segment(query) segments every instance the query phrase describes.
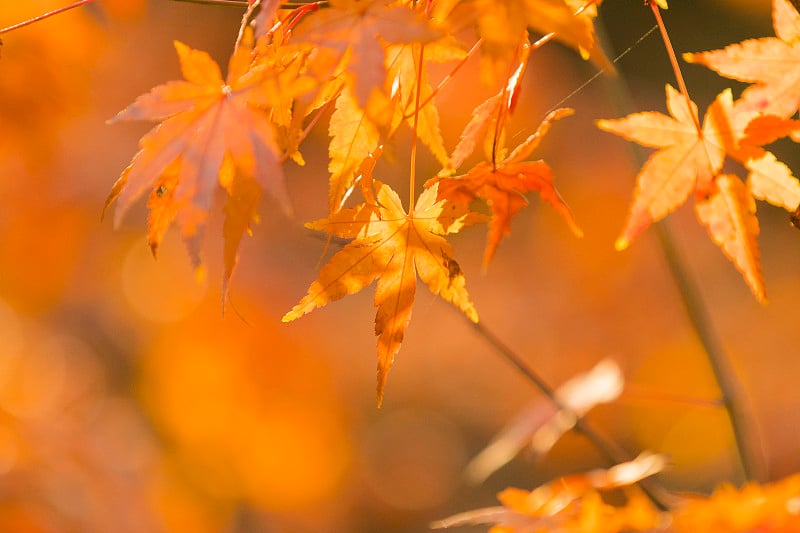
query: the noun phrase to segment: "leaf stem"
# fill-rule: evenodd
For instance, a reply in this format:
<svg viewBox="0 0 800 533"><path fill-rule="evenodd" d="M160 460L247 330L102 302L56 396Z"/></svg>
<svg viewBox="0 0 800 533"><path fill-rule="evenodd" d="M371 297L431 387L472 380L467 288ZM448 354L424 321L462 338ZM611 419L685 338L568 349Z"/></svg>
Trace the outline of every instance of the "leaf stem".
<svg viewBox="0 0 800 533"><path fill-rule="evenodd" d="M460 314L467 323L472 326L473 330L487 342L496 352L504 357L523 376L541 392L556 408L567 413L571 413L570 409L559 401L553 388L526 363L524 359L506 344L482 322L474 323L466 316ZM589 425L584 418L575 416L576 423L573 430L584 435L605 458L610 464L618 464L632 460L633 456L616 444L607 440ZM663 491L650 478L639 482L638 484L651 501L661 510L668 510Z"/></svg>
<svg viewBox="0 0 800 533"><path fill-rule="evenodd" d="M661 15L658 5L654 1L650 0L648 2L654 15L662 37L668 56L680 90L685 100L688 109L691 114L695 127L700 137L703 137L702 129L696 111L693 111L692 102L690 97L673 47Z"/></svg>
<svg viewBox="0 0 800 533"><path fill-rule="evenodd" d="M412 214L415 206L416 174L416 156L418 141L418 130L419 116L421 97L421 89L424 61L424 56L425 44L420 44L419 64L417 70L417 74L415 100L415 106L413 118L413 133L411 143L411 155L409 185L409 208L408 213Z"/></svg>
<svg viewBox="0 0 800 533"><path fill-rule="evenodd" d="M745 478L763 482L767 478L761 446L756 444L757 433L753 415L741 383L720 341L699 290L676 246L667 219L653 225L670 274L675 284L688 319L703 348L722 394L722 403L729 417L736 446ZM608 78L613 102L621 114L632 114L630 93L622 77ZM668 50L681 90L688 97L672 46L668 45ZM670 43L662 21L654 3L650 2L666 44ZM644 164L645 158L640 150L632 147L632 156L639 166ZM608 48L601 23L596 24L598 39L604 48ZM701 131L698 121L695 126Z"/></svg>
<svg viewBox="0 0 800 533"><path fill-rule="evenodd" d="M436 88L434 88L429 96L419 104L419 108L425 107L455 75L463 66L472 55L476 52L483 42L483 38L479 38L460 62L440 81ZM410 114L402 116L404 120L409 118L413 115Z"/></svg>
<svg viewBox="0 0 800 533"><path fill-rule="evenodd" d="M80 0L71 4L54 10L10 26L0 29L0 35L40 21L50 17L64 12L93 2L95 0Z"/></svg>

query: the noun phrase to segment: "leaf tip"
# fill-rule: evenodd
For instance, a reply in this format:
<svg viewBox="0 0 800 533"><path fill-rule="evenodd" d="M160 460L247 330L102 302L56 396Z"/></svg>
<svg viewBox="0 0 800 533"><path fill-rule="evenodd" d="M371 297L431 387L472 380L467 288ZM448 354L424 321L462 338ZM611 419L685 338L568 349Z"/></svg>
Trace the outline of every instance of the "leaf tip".
<svg viewBox="0 0 800 533"><path fill-rule="evenodd" d="M597 119L599 120L595 120L595 125L600 129L606 131L608 130L610 121L607 119Z"/></svg>
<svg viewBox="0 0 800 533"><path fill-rule="evenodd" d="M614 246L617 251L623 251L628 248L630 244L630 240L626 237L623 236L618 238L615 242Z"/></svg>
<svg viewBox="0 0 800 533"><path fill-rule="evenodd" d="M386 377L385 373L381 379L381 372L379 369L379 376L377 385L376 402L376 408L381 409L384 396L384 392Z"/></svg>

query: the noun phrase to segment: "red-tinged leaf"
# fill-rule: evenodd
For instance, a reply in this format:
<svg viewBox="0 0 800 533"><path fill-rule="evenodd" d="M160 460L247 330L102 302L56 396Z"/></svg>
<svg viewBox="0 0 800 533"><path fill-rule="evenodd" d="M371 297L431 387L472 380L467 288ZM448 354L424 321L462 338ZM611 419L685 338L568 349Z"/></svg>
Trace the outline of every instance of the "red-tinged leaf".
<svg viewBox="0 0 800 533"><path fill-rule="evenodd" d="M172 82L156 87L119 113L113 120L164 120L161 124L142 137L139 151L112 190L106 205L116 200L115 224L119 223L127 209L149 188L153 189L148 204L150 208L148 239L154 252L172 220L177 222L195 265L199 266L200 244L215 192L222 187L224 161L238 172L253 177L260 188L275 198L286 211L290 211L289 199L282 176L280 160L281 154L268 113L275 107L291 106L292 98L311 89L310 79L300 77L298 64L303 58L294 51L284 51L256 61L249 45L239 46L230 59L227 78L223 80L219 66L206 54L176 41L176 48L185 80Z"/></svg>
<svg viewBox="0 0 800 533"><path fill-rule="evenodd" d="M793 135L800 131L800 121L788 119L771 115L759 115L751 119L745 128L744 135L741 141L744 144L759 146L770 144L781 138Z"/></svg>
<svg viewBox="0 0 800 533"><path fill-rule="evenodd" d="M506 83L505 92L506 96L506 100L505 104L509 114L513 114L521 91L523 77L528 65L528 61L531 51L531 46L529 42L525 42L520 46L518 59L516 68L509 77Z"/></svg>
<svg viewBox="0 0 800 533"><path fill-rule="evenodd" d="M722 249L725 254L736 266L759 301L766 302L766 297L759 257L757 238L759 230L758 221L755 215L755 203L744 184L737 177L725 174L716 179L717 191L707 198L697 202L696 211L699 220L708 230L712 238Z"/></svg>
<svg viewBox="0 0 800 533"><path fill-rule="evenodd" d="M456 306L474 322L478 321L477 313L466 290L464 274L453 266L453 249L442 236L459 231L469 214L465 209L446 208L445 202L436 200L437 190L435 186L420 195L412 212L406 213L397 194L388 186L375 180L377 205L362 204L356 207L342 210L307 226L313 229L325 230L340 237L355 239L330 259L299 303L282 318L284 322L292 321L330 302L360 291L377 279L375 302L377 309L375 331L377 337L378 374L377 391L379 406L382 401L387 375L400 348L409 322L415 293L417 276L427 285L430 291Z"/></svg>
<svg viewBox="0 0 800 533"><path fill-rule="evenodd" d="M705 52L684 54L684 59L689 62L703 64L724 76L755 84L744 91L741 98L745 106L753 110L782 117L788 117L794 114L800 104L800 15L787 0L774 0L773 23L777 37L746 40L719 50Z"/></svg>
<svg viewBox="0 0 800 533"><path fill-rule="evenodd" d="M532 191L538 191L542 199L552 205L565 220L577 236L582 236L582 232L575 221L569 209L553 185L553 178L551 168L544 161L522 161L538 144L553 121L573 113L570 109L559 109L549 114L543 121L536 132L518 146L509 157L495 167L489 162L480 163L463 176L433 178L426 183L426 188L438 183L439 187L439 198L466 205L478 197L484 200L489 204L492 213L483 264L484 268L488 266L502 238L510 234L511 219L529 203L523 194Z"/></svg>
<svg viewBox="0 0 800 533"><path fill-rule="evenodd" d="M492 147L487 149L487 157L492 158L492 149L496 157L505 150L502 146L503 134L503 126L505 119L513 113L520 90L522 80L530 53L530 44L526 41L520 46L516 67L507 80L504 88L497 94L489 98L480 104L473 110L471 118L461 134L460 139L453 152L451 159L452 168L445 168L439 174L443 176L449 175L453 169L458 168L473 152L481 137L485 135L485 145ZM572 113L566 109L562 109L554 119ZM532 146L528 153L533 150Z"/></svg>
<svg viewBox="0 0 800 533"><path fill-rule="evenodd" d="M655 154L651 155L637 176L634 198L626 224L615 245L618 250L624 250L636 236L653 222L657 221L682 204L693 190L705 191L711 189L713 180L721 168L724 159L726 142L729 132L719 130L719 117L726 92L722 93L711 106L702 130L698 131L696 105L687 106L687 99L667 84L667 105L671 116L653 112L637 113L618 120L601 120L597 123L600 128L643 145L659 149Z"/></svg>

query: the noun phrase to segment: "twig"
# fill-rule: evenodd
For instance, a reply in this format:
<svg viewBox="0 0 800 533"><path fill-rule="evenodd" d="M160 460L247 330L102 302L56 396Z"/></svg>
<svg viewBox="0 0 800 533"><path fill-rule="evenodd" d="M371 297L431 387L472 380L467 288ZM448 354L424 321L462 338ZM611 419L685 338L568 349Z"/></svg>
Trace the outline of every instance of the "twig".
<svg viewBox="0 0 800 533"><path fill-rule="evenodd" d="M91 3L94 0L80 0L71 4L51 11L8 27L0 29L0 35L23 27L75 8Z"/></svg>
<svg viewBox="0 0 800 533"><path fill-rule="evenodd" d="M516 370L537 388L559 410L570 413L571 409L560 402L557 397L553 388L527 364L525 360L500 339L497 335L488 328L482 322L474 323L467 317L460 313L458 314L498 353L514 366ZM576 423L573 430L585 436L605 458L612 464L618 464L632 460L633 456L613 442L607 440L589 425L584 418L575 416ZM654 484L652 480L642 480L638 484L650 499L659 509L664 510L668 509L662 490Z"/></svg>
<svg viewBox="0 0 800 533"><path fill-rule="evenodd" d="M734 436L735 444L745 477L757 481L765 481L766 475L763 457L763 451L754 441L758 435L749 404L740 381L719 339L699 290L675 244L668 221L664 220L653 225L665 260L678 292L688 319L703 348L722 393L723 404L728 414ZM621 76L607 79L614 103L621 115L632 113L630 92ZM602 24L598 23L596 29L599 41L604 49L608 48ZM632 156L639 166L643 165L645 160L641 151L631 146Z"/></svg>
<svg viewBox="0 0 800 533"><path fill-rule="evenodd" d="M248 0L171 0L173 1L206 5L215 5L242 8L248 6ZM312 2L294 1L289 1L285 2L281 2L280 8L293 9L302 7ZM317 2L321 5L318 7L328 7L330 4L326 1L321 2Z"/></svg>
<svg viewBox="0 0 800 533"><path fill-rule="evenodd" d="M758 435L756 425L752 422L754 417L742 385L717 335L696 283L688 272L676 247L668 225L663 221L655 227L661 249L671 274L680 294L685 311L703 347L722 394L722 403L728 414L745 478L762 482L767 481L762 451L754 441Z"/></svg>

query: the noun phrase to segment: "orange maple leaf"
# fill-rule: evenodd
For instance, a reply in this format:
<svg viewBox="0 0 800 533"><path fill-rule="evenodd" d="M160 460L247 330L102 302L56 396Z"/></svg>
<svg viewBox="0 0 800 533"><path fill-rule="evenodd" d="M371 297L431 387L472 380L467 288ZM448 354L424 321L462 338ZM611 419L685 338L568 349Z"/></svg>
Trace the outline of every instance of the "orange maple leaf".
<svg viewBox="0 0 800 533"><path fill-rule="evenodd" d="M744 91L741 97L743 104L752 110L784 117L792 116L800 105L800 13L786 0L774 0L773 21L776 37L750 39L728 46L723 49L697 53L687 53L682 56L688 62L702 64L724 76L746 82L755 83Z"/></svg>
<svg viewBox="0 0 800 533"><path fill-rule="evenodd" d="M616 533L626 531L652 531L660 521L660 513L642 492L632 490L628 491L628 502L620 507L604 503L598 491L627 487L661 471L667 463L667 456L644 452L633 460L615 465L607 469L597 469L584 473L574 474L553 480L530 491L514 488L505 489L497 496L503 506L483 508L458 514L433 523L432 528L446 528L469 524L494 524L489 533L519 533L535 531L568 531Z"/></svg>
<svg viewBox="0 0 800 533"><path fill-rule="evenodd" d="M455 305L474 322L478 322L478 315L466 289L464 276L454 259L452 247L443 236L449 233L456 233L473 218L467 211L447 202L436 200L437 189L436 185L422 193L410 213L406 213L397 194L389 186L375 180L376 204L363 203L353 208L346 208L326 218L307 224L308 228L326 231L339 237L355 239L332 257L320 271L318 279L311 284L306 295L282 320L288 323L329 302L360 291L377 279L375 333L378 337L377 348L378 364L377 397L380 406L388 372L400 347L410 319L418 275L432 292Z"/></svg>
<svg viewBox="0 0 800 533"><path fill-rule="evenodd" d="M434 18L448 17L452 9L462 7L475 22L478 33L484 41L482 48L485 59L483 74L487 81L504 71L516 48L528 39L528 28L545 35L553 33L556 39L577 50L585 58L590 58L603 69L613 73L614 68L595 41L593 20L596 15L596 8L603 0L461 0L444 2L441 8L434 8Z"/></svg>
<svg viewBox="0 0 800 533"><path fill-rule="evenodd" d="M687 105L687 100L671 86L667 85L667 106L671 116L667 116L657 112L636 113L618 120L601 120L596 123L600 128L646 146L660 149L649 157L637 177L634 199L625 227L615 245L618 250L624 250L636 236L653 222L657 221L682 204L693 190L698 189L708 195L714 178L722 167L725 154L725 143L714 122L707 117L716 116L711 112L707 113L702 130L697 127L697 109L695 104ZM719 99L710 105L719 107Z"/></svg>
<svg viewBox="0 0 800 533"><path fill-rule="evenodd" d="M674 512L674 530L680 533L743 533L748 532L771 533L787 533L800 531L800 513L796 512L797 503L800 498L800 474L795 474L781 480L768 484L749 483L738 489L729 484L724 484L714 490L710 497L688 497L686 502Z"/></svg>
<svg viewBox="0 0 800 533"><path fill-rule="evenodd" d="M250 199L243 203L239 191L253 188L241 180L250 180L277 200L287 213L291 209L281 170L281 155L268 114L271 107L311 88L311 81L298 75L299 59L291 53L272 63L252 61L251 48L240 46L230 59L228 77L223 80L219 67L206 53L175 42L185 81L174 81L156 87L119 113L111 122L122 120L163 120L140 140L140 150L114 186L105 207L116 201L115 225L119 223L127 209L149 188L154 188L150 200L149 241L154 253L166 229L174 221L178 222L195 264L199 266L199 244L215 191L223 186L233 197L226 208L228 217L241 217L231 206L238 205L247 212L245 217L252 221L258 200L250 191L245 195ZM235 248L231 253L230 246L250 224L240 221L226 221L226 282L235 263ZM230 166L230 173L221 172L227 160ZM231 173L240 175L234 179Z"/></svg>
<svg viewBox="0 0 800 533"><path fill-rule="evenodd" d="M367 107L373 92L384 86L386 76L384 43L425 43L442 36L409 6L389 0L331 0L329 8L306 15L293 32L293 41L317 46L333 52L333 56L317 53L316 60L325 76L339 70L343 63L345 70L354 75L353 92L360 107Z"/></svg>
<svg viewBox="0 0 800 533"><path fill-rule="evenodd" d="M659 220L683 203L693 190L697 199L696 212L701 223L706 226L712 238L742 274L756 297L763 302L766 298L756 237L759 231L753 198L762 199L792 212L800 202L800 184L787 167L760 145L797 131L797 122L779 117L759 114L742 101L733 102L730 89L719 94L706 113L701 129L698 124L696 105L667 85L667 104L671 117L655 112L636 113L622 119L597 121L600 128L641 144L660 149L646 161L638 176L634 198L626 224L615 245L618 250L625 249L636 236L653 222ZM740 162L750 171L745 185L733 176L720 174L726 155Z"/></svg>
<svg viewBox="0 0 800 533"><path fill-rule="evenodd" d="M526 40L519 47L515 68L506 81L505 85L499 93L487 99L473 109L471 118L461 133L459 141L454 149L450 159L450 167L443 168L439 175L449 175L453 169L460 167L464 160L472 154L481 136L485 136L485 145L487 157L493 160L497 159L497 154L503 150L504 127L505 121L513 112L521 90L521 85L527 65L531 50L530 44Z"/></svg>
<svg viewBox="0 0 800 533"><path fill-rule="evenodd" d="M553 111L544 119L535 133L530 136L518 146L502 161L495 166L490 162L481 162L464 175L452 177L438 177L427 181L426 188L438 184L438 199L446 199L464 205L468 204L477 198L485 199L491 209L488 240L483 260L484 269L488 266L502 238L510 234L510 221L528 202L524 194L531 191L538 191L543 200L551 204L566 221L577 236L581 236L582 232L575 221L571 212L553 185L552 169L543 161L524 161L538 145L553 121L572 114L573 110L565 108Z"/></svg>

